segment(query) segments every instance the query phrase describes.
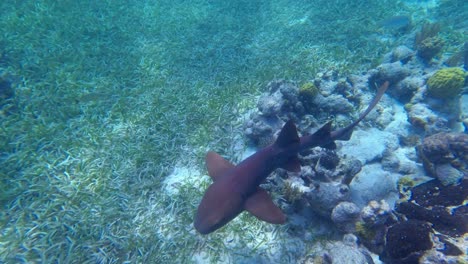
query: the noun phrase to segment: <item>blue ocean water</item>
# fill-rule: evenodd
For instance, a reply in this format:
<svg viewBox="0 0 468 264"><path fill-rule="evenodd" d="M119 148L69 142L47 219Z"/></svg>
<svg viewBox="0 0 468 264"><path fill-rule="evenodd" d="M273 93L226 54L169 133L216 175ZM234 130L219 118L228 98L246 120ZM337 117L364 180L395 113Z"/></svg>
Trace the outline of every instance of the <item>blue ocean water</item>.
<svg viewBox="0 0 468 264"><path fill-rule="evenodd" d="M429 250L433 246L402 253L377 245L380 228L399 224L393 203L408 186L420 183L429 175L443 185L424 187L445 189L443 206L459 206L458 214L439 214L461 225L431 225L451 243L443 257L452 261L466 261L466 235L463 230L466 219L466 139L467 117L465 100L457 100L466 82L468 6L463 0L431 1L323 1L210 1L206 0L188 1L50 1L7 1L0 2L0 205L0 263L300 263L362 261L387 262ZM375 93L375 86L390 79L390 90L352 140L330 153L303 153L301 177L276 170L263 185L289 219L285 225L271 225L244 213L214 233L203 236L193 228L193 219L206 188L211 184L205 166L205 154L214 150L234 164L270 142L287 118L293 118L302 134L310 133L331 118L337 129L354 120ZM311 193L318 185L329 186L344 183L352 194L377 200L371 204L350 196L342 200L356 205L339 209L359 211L352 220L338 223L332 219L330 210L313 205ZM415 150L429 137L440 132L459 133L439 139L459 146L442 161L431 156L423 156ZM379 212L391 219L372 228L366 225L363 210ZM356 185L357 179L374 184L370 176L375 165L383 179L373 186ZM352 182L343 175L354 170L356 162L361 162L363 172ZM432 86L426 84L440 69L453 69L439 74L450 79L449 84L433 79ZM425 225L411 222L411 227L428 230ZM346 245L366 254L345 250ZM462 198L449 196L450 192L462 194ZM345 155L360 156L350 162ZM400 243L417 244L414 239ZM443 92L433 92L440 85ZM338 252L348 252L346 258Z"/></svg>

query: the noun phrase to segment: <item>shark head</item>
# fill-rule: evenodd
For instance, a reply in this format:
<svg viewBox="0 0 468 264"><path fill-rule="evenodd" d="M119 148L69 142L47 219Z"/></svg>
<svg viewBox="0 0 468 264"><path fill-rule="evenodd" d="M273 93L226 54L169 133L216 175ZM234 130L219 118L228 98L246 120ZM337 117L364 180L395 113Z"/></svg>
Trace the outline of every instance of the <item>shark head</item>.
<svg viewBox="0 0 468 264"><path fill-rule="evenodd" d="M216 181L207 190L200 204L195 217L194 226L199 233L203 234L207 234L221 227L236 217L243 209L243 198L239 195L228 188L229 185L225 185L222 181Z"/></svg>
<svg viewBox="0 0 468 264"><path fill-rule="evenodd" d="M243 176L249 176L243 166L235 166L215 152L208 152L206 159L206 164L209 174L214 182L207 189L198 208L194 222L194 226L197 231L202 234L207 234L212 232L223 226L245 210L249 212L261 220L271 223L277 224L281 224L286 221L286 217L274 203L266 191L257 186L253 186L253 191L245 191L252 189L252 186L245 186L242 180Z"/></svg>

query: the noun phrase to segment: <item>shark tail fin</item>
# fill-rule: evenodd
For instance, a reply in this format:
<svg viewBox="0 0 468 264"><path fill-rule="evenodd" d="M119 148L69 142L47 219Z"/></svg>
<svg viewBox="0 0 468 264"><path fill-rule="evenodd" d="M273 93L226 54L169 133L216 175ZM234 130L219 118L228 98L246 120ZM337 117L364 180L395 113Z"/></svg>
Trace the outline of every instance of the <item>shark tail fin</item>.
<svg viewBox="0 0 468 264"><path fill-rule="evenodd" d="M372 110L380 100L389 86L389 81L385 81L380 87L377 92L377 93L374 98L366 109L359 117L359 118L349 125L348 126L338 130L332 132L332 138L334 138L334 140L339 140L346 141L350 139L353 131L354 127L358 125L358 123L366 117L368 113L372 111Z"/></svg>
<svg viewBox="0 0 468 264"><path fill-rule="evenodd" d="M367 116L367 115L376 105L380 100L385 93L389 86L389 81L385 81L379 88L375 96L367 108L360 116L357 120L352 123L355 125L358 123Z"/></svg>

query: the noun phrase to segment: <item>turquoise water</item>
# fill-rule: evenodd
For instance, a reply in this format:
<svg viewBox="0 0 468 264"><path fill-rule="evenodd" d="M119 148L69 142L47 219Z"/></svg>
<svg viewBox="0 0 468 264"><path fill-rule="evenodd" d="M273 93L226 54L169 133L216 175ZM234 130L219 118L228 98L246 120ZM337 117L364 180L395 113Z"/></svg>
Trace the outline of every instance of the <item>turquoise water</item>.
<svg viewBox="0 0 468 264"><path fill-rule="evenodd" d="M256 96L262 92L266 83L278 77L302 83L314 78L316 73L325 69L336 69L342 74L359 72L377 66L384 53L407 40L407 33L393 27L382 27L382 22L397 16L410 16L414 28L428 20L442 21L446 52L456 51L461 40L466 39L466 6L460 1L410 3L391 1L242 1L7 1L0 2L0 75L2 82L0 93L0 205L0 262L12 263L189 263L201 259L206 262L254 261L261 259L263 246L275 241L282 263L293 262L301 258L284 241L291 239L286 227L272 227L245 215L228 228L207 237L196 234L192 226L193 214L208 183L207 179L179 183L177 194L164 190L163 180L178 166L186 166L203 173L203 157L208 149L232 156L232 140L242 133L239 119L256 104ZM275 237L260 235L274 230Z"/></svg>

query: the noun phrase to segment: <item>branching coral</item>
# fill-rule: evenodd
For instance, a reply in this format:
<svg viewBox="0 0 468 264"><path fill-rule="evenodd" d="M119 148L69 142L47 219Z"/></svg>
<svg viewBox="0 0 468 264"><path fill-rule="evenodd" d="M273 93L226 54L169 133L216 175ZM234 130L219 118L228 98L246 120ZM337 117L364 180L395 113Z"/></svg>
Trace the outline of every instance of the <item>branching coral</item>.
<svg viewBox="0 0 468 264"><path fill-rule="evenodd" d="M426 61L429 61L441 51L444 44L443 40L438 36L440 29L440 24L436 23L427 23L422 26L421 30L416 33L415 40L415 45L417 49L419 56Z"/></svg>

